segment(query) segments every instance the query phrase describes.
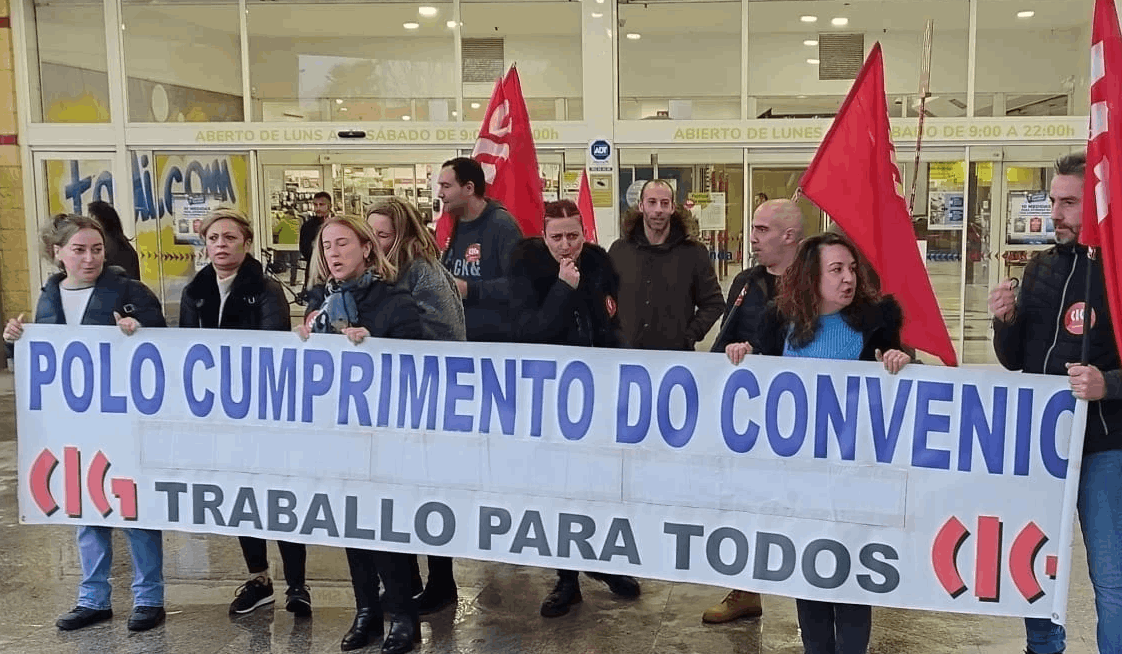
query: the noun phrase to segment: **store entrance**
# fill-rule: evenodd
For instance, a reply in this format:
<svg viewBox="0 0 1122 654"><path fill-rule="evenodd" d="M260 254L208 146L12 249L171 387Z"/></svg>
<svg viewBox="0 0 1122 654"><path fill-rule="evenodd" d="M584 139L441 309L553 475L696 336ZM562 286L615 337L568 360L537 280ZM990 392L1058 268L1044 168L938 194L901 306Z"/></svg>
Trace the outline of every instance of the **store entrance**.
<svg viewBox="0 0 1122 654"><path fill-rule="evenodd" d="M269 235L261 244L263 259L273 273L287 288L293 298L307 287L308 263L299 250L300 227L314 215L314 196L320 192L330 193L332 214L361 216L381 198L398 197L416 206L425 220L431 222L434 216L434 178L443 162L458 155L454 150L416 150L407 152L262 152L259 157L262 184L259 233Z"/></svg>

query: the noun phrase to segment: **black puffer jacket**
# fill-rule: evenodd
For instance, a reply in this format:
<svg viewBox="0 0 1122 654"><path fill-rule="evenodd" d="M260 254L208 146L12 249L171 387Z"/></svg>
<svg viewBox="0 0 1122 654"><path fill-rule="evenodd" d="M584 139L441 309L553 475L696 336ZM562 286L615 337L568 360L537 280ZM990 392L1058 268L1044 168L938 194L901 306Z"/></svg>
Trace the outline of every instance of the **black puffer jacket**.
<svg viewBox="0 0 1122 654"><path fill-rule="evenodd" d="M846 323L863 336L863 345L859 360L866 361L874 361L876 350L886 351L892 349L904 351L900 336L903 323L903 317L900 305L891 296L887 296L875 304L869 305L862 310L845 317ZM755 353L768 355L779 356L783 355L784 343L790 331L790 322L780 314L773 301L764 314L755 341L750 342Z"/></svg>
<svg viewBox="0 0 1122 654"><path fill-rule="evenodd" d="M179 322L179 327L267 330L286 331L291 329L289 306L280 283L265 276L262 264L247 254L234 279L219 322L219 310L221 301L216 272L213 265L208 265L197 273L184 289L181 296Z"/></svg>
<svg viewBox="0 0 1122 654"><path fill-rule="evenodd" d="M558 278L559 266L540 237L520 241L513 251L510 276L512 329L515 340L523 342L596 347L624 347L616 305L619 289L619 278L606 252L597 245L585 244L576 263L580 274L578 286L574 289Z"/></svg>
<svg viewBox="0 0 1122 654"><path fill-rule="evenodd" d="M376 281L365 288L355 291L355 297L359 318L357 326L365 327L372 337L379 338L424 339L420 313L417 306L408 292L390 285L382 281ZM319 284L309 290L306 315L318 310L323 305L325 298L325 285Z"/></svg>
<svg viewBox="0 0 1122 654"><path fill-rule="evenodd" d="M96 281L94 290L87 304L81 323L85 325L116 325L114 311L122 317L131 317L137 320L142 327L166 327L166 321L159 301L151 291L141 283L128 277L124 270L116 266L106 266ZM66 324L59 285L66 273L57 273L49 277L43 288L36 307L35 322L46 324Z"/></svg>
<svg viewBox="0 0 1122 654"><path fill-rule="evenodd" d="M1082 325L1087 323L1077 314L1084 308L1086 267L1088 263L1085 247L1068 244L1056 246L1035 256L1026 268L1020 285L1015 316L1011 324L994 320L994 349L999 360L1006 369L1067 376L1066 363L1081 361ZM1091 291L1089 301L1092 311L1089 362L1103 372L1106 383L1106 398L1089 404L1084 449L1085 454L1122 448L1122 374L1105 297L1104 282L1100 259L1093 262Z"/></svg>
<svg viewBox="0 0 1122 654"><path fill-rule="evenodd" d="M730 343L752 342L768 304L774 299L777 286L777 278L768 272L765 266L757 265L736 275L730 287L721 328L710 351L723 353ZM744 296L740 297L741 291L744 291Z"/></svg>

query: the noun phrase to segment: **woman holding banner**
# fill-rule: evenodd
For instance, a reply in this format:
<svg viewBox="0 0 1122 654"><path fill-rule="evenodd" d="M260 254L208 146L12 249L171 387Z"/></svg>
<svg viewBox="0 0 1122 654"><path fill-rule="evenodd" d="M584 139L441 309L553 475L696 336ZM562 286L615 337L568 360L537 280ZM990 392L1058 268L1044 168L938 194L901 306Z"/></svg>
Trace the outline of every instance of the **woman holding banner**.
<svg viewBox="0 0 1122 654"><path fill-rule="evenodd" d="M759 342L732 344L726 352L733 364L739 364L746 354L754 352L767 355L824 359L881 361L888 372L895 374L912 360L901 344L902 312L892 297L880 298L878 288L854 245L841 235L826 233L805 239L799 246L795 259L781 279L777 298L765 313L756 337ZM870 606L797 599L798 619L806 654L862 654L867 651L871 630L872 611Z"/></svg>
<svg viewBox="0 0 1122 654"><path fill-rule="evenodd" d="M218 208L203 220L199 232L205 244L209 264L197 273L182 291L178 326L188 328L265 330L286 331L292 328L287 301L280 283L267 277L261 264L249 253L253 243L253 226L242 212L228 208ZM237 590L229 608L230 615L242 615L274 601L265 539L247 536L238 536L249 577ZM311 615L310 593L306 583L306 548L304 544L278 541L287 586L285 609L300 617Z"/></svg>
<svg viewBox="0 0 1122 654"><path fill-rule="evenodd" d="M415 338L423 333L419 310L407 292L393 286L398 272L382 253L368 224L357 217L328 217L321 230L312 265L307 316L297 330L303 340L313 333L342 334L357 346L367 338ZM382 650L386 654L408 653L420 638L417 610L412 595L410 554L346 548L357 608L353 624L341 641L341 650L346 651L362 648L385 633ZM385 588L383 599L391 620L389 632L384 633L383 608L378 593L379 576Z"/></svg>
<svg viewBox="0 0 1122 654"><path fill-rule="evenodd" d="M59 213L42 229L40 235L43 256L59 265L60 271L46 281L36 307L35 323L118 326L126 335L132 335L141 327L165 327L166 323L157 297L140 282L129 278L120 267L105 265L106 238L103 226L94 218ZM86 525L78 527L77 540L82 575L76 607L56 620L59 630L75 630L112 618L110 573L112 565L112 527ZM146 631L165 621L162 537L160 530L121 529L125 534L133 560L134 578L132 585L134 607L127 625L130 631ZM22 315L7 322L3 336L7 343L13 343L22 336Z"/></svg>
<svg viewBox="0 0 1122 654"><path fill-rule="evenodd" d="M432 231L425 227L419 211L411 204L394 197L379 202L369 210L366 220L383 255L398 272L396 287L409 293L418 305L424 339L458 341L467 340L463 302L456 287L455 279L439 261L439 251ZM453 579L453 558L429 555L428 559L429 581L433 588L429 596L452 594L448 588L440 589L441 582ZM411 555L412 585L415 595L422 593L425 587L421 578L416 555ZM429 604L423 594L418 599L418 612L424 614L424 605Z"/></svg>
<svg viewBox="0 0 1122 654"><path fill-rule="evenodd" d="M616 305L619 288L619 277L606 251L596 245L585 242L582 217L576 204L568 199L544 204L543 237L528 238L520 242L513 250L511 268L511 314L515 339L522 342L591 347L624 347ZM542 617L556 617L567 614L572 606L582 601L577 570L558 570L558 580L554 589L543 601L540 610ZM640 583L630 576L586 572L589 576L605 583L614 594L626 598L639 597Z"/></svg>

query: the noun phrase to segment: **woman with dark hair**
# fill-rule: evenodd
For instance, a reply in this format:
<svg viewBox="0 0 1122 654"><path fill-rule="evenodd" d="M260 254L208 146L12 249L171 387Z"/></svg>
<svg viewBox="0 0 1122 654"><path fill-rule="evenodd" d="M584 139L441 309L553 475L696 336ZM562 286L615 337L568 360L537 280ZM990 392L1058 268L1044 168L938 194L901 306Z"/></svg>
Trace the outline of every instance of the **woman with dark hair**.
<svg viewBox="0 0 1122 654"><path fill-rule="evenodd" d="M43 257L58 264L60 271L46 281L36 307L35 323L75 325L116 325L128 336L142 327L165 327L166 323L157 297L140 282L126 277L118 268L105 266L105 235L102 223L92 217L58 214L41 230L40 237ZM62 631L76 630L112 618L110 574L113 560L112 527L85 525L77 529L78 552L82 573L75 608L58 618L56 625ZM123 528L133 562L133 609L127 625L130 631L146 631L165 621L162 534L159 530ZM2 334L9 345L22 336L22 315L8 322Z"/></svg>
<svg viewBox="0 0 1122 654"><path fill-rule="evenodd" d="M219 208L207 215L199 229L210 263L199 271L183 290L180 303L179 326L189 328L289 331L291 327L288 304L280 283L266 276L262 265L249 253L253 243L252 225L245 213L229 208ZM265 539L239 535L239 542L248 571L248 580L238 588L229 607L229 614L242 615L274 601ZM311 598L306 582L306 546L301 543L277 541L287 586L285 609L300 617L311 615Z"/></svg>
<svg viewBox="0 0 1122 654"><path fill-rule="evenodd" d="M368 224L359 217L327 217L320 232L314 255L306 319L296 330L304 340L312 333L342 334L357 346L367 338L415 338L424 332L418 308L407 292L394 286L397 271L382 253ZM354 622L341 641L341 650L346 651L362 648L385 633L382 649L383 654L400 654L411 651L420 637L417 609L412 596L410 554L345 548L357 607ZM384 631L383 602L392 622L389 631ZM386 589L380 600L378 592L379 577Z"/></svg>
<svg viewBox="0 0 1122 654"><path fill-rule="evenodd" d="M140 281L140 270L138 254L129 241L123 230L123 226L118 214L111 205L103 201L94 201L89 204L87 210L89 215L97 219L103 226L106 238L106 265L118 266L125 270L126 275L135 280Z"/></svg>
<svg viewBox="0 0 1122 654"><path fill-rule="evenodd" d="M872 282L855 246L842 236L826 233L805 239L800 245L794 261L782 277L776 301L766 311L755 342L737 344L726 352L733 364L739 364L747 353L822 359L880 361L889 373L896 374L913 358L903 350L900 335L903 319L900 307L892 297L879 297L879 290ZM796 605L805 654L862 654L867 651L871 629L872 611L870 606L798 599Z"/></svg>
<svg viewBox="0 0 1122 654"><path fill-rule="evenodd" d="M594 244L585 242L582 217L576 204L568 199L545 204L542 236L522 240L513 250L510 275L512 332L516 341L560 345L618 348L624 345L616 304L619 291L619 277L606 251ZM572 606L582 601L577 570L558 570L558 580L553 591L543 601L540 612L543 617L555 617L567 614ZM634 578L627 576L586 572L591 577L607 584L610 590L619 597L634 598L640 594L640 585Z"/></svg>

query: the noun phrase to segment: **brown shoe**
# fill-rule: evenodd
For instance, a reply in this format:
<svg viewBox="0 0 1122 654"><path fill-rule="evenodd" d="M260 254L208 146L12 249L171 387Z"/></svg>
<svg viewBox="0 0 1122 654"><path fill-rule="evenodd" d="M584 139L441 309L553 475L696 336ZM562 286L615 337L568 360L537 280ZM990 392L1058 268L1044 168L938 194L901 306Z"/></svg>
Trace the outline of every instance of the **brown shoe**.
<svg viewBox="0 0 1122 654"><path fill-rule="evenodd" d="M702 619L704 623L723 623L745 617L754 618L762 615L761 595L757 593L738 590L732 590L720 603L710 608L703 613Z"/></svg>

